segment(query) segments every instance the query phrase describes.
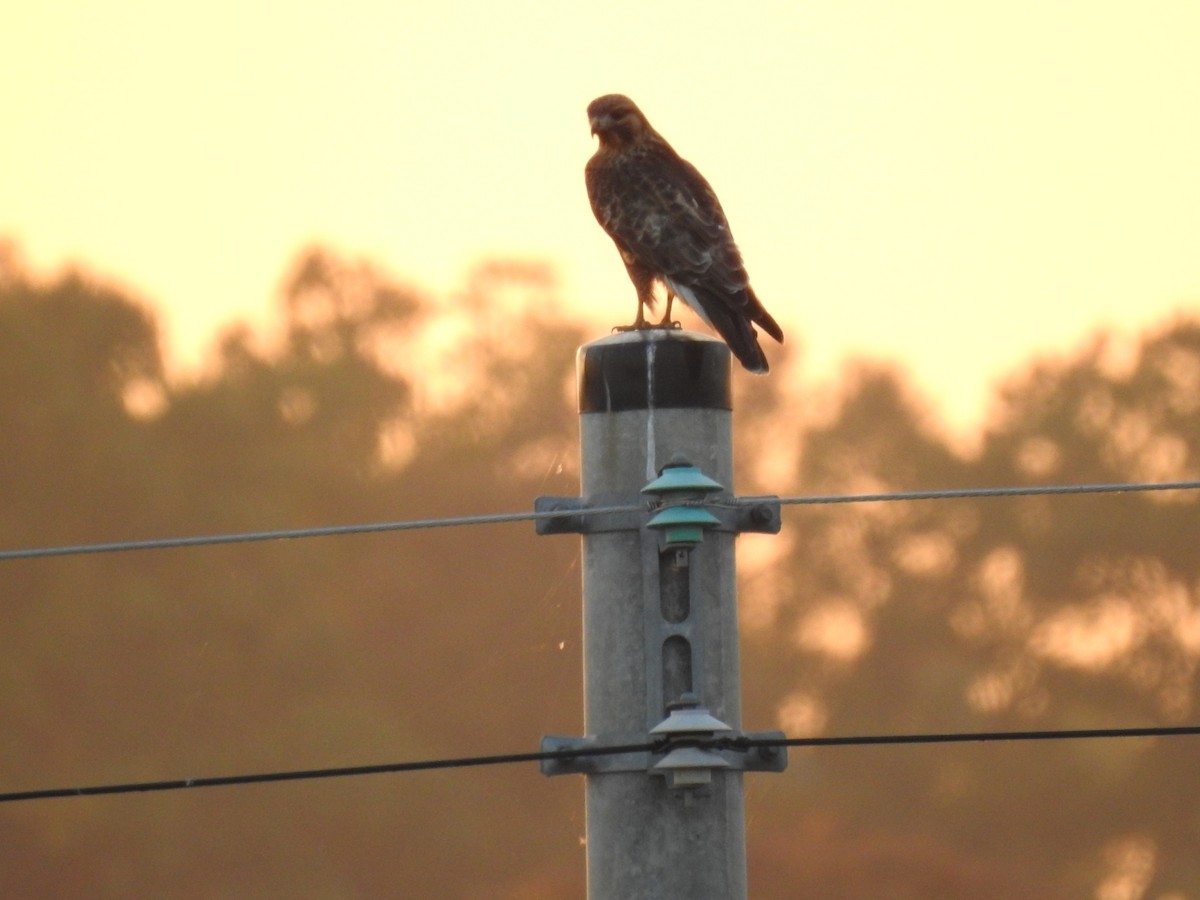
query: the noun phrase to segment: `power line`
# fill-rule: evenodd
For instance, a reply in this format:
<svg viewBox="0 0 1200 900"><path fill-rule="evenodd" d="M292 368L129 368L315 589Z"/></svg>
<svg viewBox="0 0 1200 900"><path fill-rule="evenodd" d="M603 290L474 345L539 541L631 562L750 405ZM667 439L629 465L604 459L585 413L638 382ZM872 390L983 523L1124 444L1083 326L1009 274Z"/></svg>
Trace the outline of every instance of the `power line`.
<svg viewBox="0 0 1200 900"><path fill-rule="evenodd" d="M597 756L649 751L654 748L649 742L586 748L471 757L450 758L398 763L196 778L0 793L0 803L30 800L164 791L203 787L228 786L432 770L462 768L588 756Z"/></svg>
<svg viewBox="0 0 1200 900"><path fill-rule="evenodd" d="M0 803L30 800L152 792L203 787L228 786L485 766L632 753L661 753L670 746L685 746L716 750L746 750L777 747L828 747L1064 740L1200 736L1200 726L1165 726L1103 729L1041 730L786 738L708 737L670 741L661 737L652 742L612 745L592 745L580 748L485 756L450 758L386 764L142 782L0 793Z"/></svg>
<svg viewBox="0 0 1200 900"><path fill-rule="evenodd" d="M291 529L34 548L0 551L0 562L11 560L202 546L293 539L480 525L635 512L647 509L645 504L627 504L592 508L531 511ZM780 505L820 505L1050 495L1096 494L1200 489L1200 481L1173 481L1153 483L1114 483L1001 487L888 492L839 495L802 495L779 498ZM740 505L735 502L717 500L700 504L728 508Z"/></svg>
<svg viewBox="0 0 1200 900"><path fill-rule="evenodd" d="M490 514L359 524L156 539L113 542L0 551L0 561L37 558L230 544L276 540L348 535L529 521L581 515L578 510L549 510L545 511ZM591 514L626 513L643 510L645 505L627 505L597 508L587 511Z"/></svg>
<svg viewBox="0 0 1200 900"><path fill-rule="evenodd" d="M1000 731L833 737L780 738L728 738L731 747L737 748L864 746L1029 741L1155 737L1192 736L1200 735L1200 726L1166 726L1107 729Z"/></svg>
<svg viewBox="0 0 1200 900"><path fill-rule="evenodd" d="M1022 486L890 492L838 495L805 495L782 498L778 501L784 505L809 505L984 498L1050 495L1096 494L1200 489L1200 481L1174 481L1151 483L1110 483L1067 485Z"/></svg>

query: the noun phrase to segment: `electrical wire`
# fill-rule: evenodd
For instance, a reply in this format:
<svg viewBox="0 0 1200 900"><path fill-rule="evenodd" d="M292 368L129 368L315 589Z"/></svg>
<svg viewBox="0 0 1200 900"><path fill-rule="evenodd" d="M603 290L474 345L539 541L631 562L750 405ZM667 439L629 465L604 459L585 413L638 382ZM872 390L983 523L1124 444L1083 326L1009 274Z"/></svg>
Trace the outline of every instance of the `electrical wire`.
<svg viewBox="0 0 1200 900"><path fill-rule="evenodd" d="M780 747L825 747L1032 741L1188 736L1200 735L1200 726L1168 726L1101 729L1003 731L798 738L693 736L617 745L591 745L576 748L500 755L438 759L399 763L143 782L0 793L0 803L46 799L151 792L206 787L241 785L472 767L634 753L661 753L673 747L692 747L715 750L743 750Z"/></svg>
<svg viewBox="0 0 1200 900"><path fill-rule="evenodd" d="M0 803L44 799L136 793L175 790L202 787L228 786L445 769L451 769L561 759L584 756L598 756L651 751L653 744L643 743L589 747L585 748L471 757L452 758L372 765L168 780L0 793Z"/></svg>
<svg viewBox="0 0 1200 900"><path fill-rule="evenodd" d="M806 495L780 498L778 502L784 505L810 505L910 501L1055 495L1124 493L1200 489L1200 481L1173 481L1150 483L1102 483L1094 484L1023 486L891 492L842 495Z"/></svg>
<svg viewBox="0 0 1200 900"><path fill-rule="evenodd" d="M777 738L762 738L744 737L728 739L729 745L736 748L864 746L1029 741L1153 737L1200 736L1200 726L1164 726L1105 729L1048 730L915 734L833 737Z"/></svg>
<svg viewBox="0 0 1200 900"><path fill-rule="evenodd" d="M548 510L527 512L490 514L333 526L127 541L0 551L0 561L37 558L230 544L276 540L348 535L529 521L579 516L579 510ZM588 510L591 515L635 512L645 509L644 505L607 506Z"/></svg>
<svg viewBox="0 0 1200 900"><path fill-rule="evenodd" d="M583 509L569 509L491 514L265 531L8 550L0 550L0 562L11 560L229 544L275 540L348 535L503 523L636 512L649 508L640 503ZM1118 493L1200 489L1200 481L1174 481L1154 483L1115 483L952 489L835 495L802 495L770 499L783 505L815 505L1053 495ZM739 501L715 500L694 504L736 509Z"/></svg>

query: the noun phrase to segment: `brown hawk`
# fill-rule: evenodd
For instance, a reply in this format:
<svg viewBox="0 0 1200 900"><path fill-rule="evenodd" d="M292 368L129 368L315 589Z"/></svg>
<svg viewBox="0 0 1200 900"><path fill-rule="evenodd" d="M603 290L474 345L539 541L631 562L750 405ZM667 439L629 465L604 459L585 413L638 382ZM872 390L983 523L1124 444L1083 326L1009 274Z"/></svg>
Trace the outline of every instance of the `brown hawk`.
<svg viewBox="0 0 1200 900"><path fill-rule="evenodd" d="M756 324L777 341L783 342L783 331L755 296L717 196L697 169L679 156L655 130L635 104L624 95L612 94L596 98L587 108L592 133L599 137L599 147L585 167L586 185L593 212L618 249L638 295L637 317L629 328L670 327L671 302L678 297L722 336L740 362L751 372L766 373L769 367L752 325ZM667 289L667 304L664 318L653 327L645 320L644 307L654 308L654 282L658 281Z"/></svg>

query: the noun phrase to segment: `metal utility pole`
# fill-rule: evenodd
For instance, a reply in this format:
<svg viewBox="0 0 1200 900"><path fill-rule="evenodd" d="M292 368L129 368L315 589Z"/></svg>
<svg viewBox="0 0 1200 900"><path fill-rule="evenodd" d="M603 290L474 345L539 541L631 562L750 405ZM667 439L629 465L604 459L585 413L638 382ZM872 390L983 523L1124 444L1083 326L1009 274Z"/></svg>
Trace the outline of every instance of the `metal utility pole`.
<svg viewBox="0 0 1200 900"><path fill-rule="evenodd" d="M539 497L538 510L577 510L581 515L539 521L539 533L582 532L586 738L545 737L545 750L653 743L654 751L545 762L545 774L586 774L588 897L592 900L671 898L735 900L746 896L743 770L783 770L785 753L749 753L715 745L714 739L741 737L734 538L738 531L779 531L779 508L775 498L734 498L731 440L730 355L724 343L699 334L657 329L619 333L581 347L578 362L583 498ZM588 509L639 504L637 512L588 515Z"/></svg>

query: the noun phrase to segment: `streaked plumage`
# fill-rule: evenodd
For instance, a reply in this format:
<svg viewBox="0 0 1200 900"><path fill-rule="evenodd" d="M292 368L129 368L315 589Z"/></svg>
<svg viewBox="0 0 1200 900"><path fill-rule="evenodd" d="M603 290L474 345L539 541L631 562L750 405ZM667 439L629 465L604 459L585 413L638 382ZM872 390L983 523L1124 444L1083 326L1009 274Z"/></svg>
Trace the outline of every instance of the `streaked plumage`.
<svg viewBox="0 0 1200 900"><path fill-rule="evenodd" d="M667 288L667 312L657 327L669 327L671 300L677 296L723 337L736 357L751 372L766 373L769 365L758 342L754 324L781 343L783 332L755 296L720 204L713 190L696 168L680 157L652 127L635 104L625 96L614 94L599 97L587 107L592 133L599 137L599 148L586 165L585 174L588 193L595 217L617 246L638 295L638 314L631 328L649 327L643 309L654 305L653 287L656 280Z"/></svg>

